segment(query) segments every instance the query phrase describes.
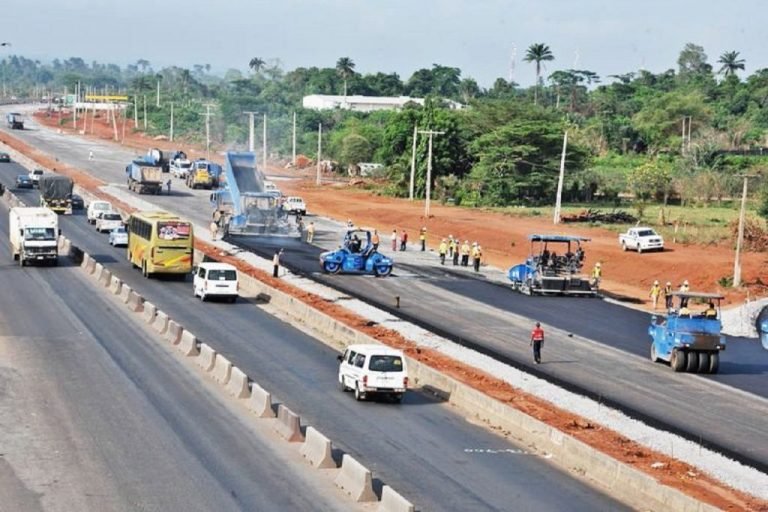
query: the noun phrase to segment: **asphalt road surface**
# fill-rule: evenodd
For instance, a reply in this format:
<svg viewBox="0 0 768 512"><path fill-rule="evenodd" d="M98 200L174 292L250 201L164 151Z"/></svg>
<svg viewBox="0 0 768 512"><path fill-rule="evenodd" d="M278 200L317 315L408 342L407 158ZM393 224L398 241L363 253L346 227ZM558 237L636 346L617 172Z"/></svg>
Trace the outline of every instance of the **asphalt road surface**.
<svg viewBox="0 0 768 512"><path fill-rule="evenodd" d="M125 249L109 247L106 234L98 234L81 214L59 217L65 235L140 293L227 357L311 424L333 440L337 447L361 460L379 478L413 501L422 510L560 510L613 510L624 508L610 498L551 465L548 461L466 420L447 405L419 392L409 393L400 405L377 401L358 403L350 394L338 391L336 353L321 343L243 300L233 305L222 303L202 303L193 297L190 280L183 282L144 278L125 260ZM18 170L0 168L0 178L5 184ZM18 194L34 204L37 191Z"/></svg>

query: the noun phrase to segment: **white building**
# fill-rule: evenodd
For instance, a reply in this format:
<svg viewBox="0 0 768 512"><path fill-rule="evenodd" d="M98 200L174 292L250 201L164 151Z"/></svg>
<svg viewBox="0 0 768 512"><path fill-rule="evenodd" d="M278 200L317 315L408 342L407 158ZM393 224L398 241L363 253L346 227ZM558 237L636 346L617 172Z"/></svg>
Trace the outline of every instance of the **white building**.
<svg viewBox="0 0 768 512"><path fill-rule="evenodd" d="M382 97L351 95L346 96L336 95L308 95L303 98L303 107L307 109L316 110L327 110L340 109L364 112L371 112L381 110L400 110L408 103L412 102L423 106L425 101L423 98L414 98L405 96L395 97ZM442 100L449 104L451 109L460 109L464 106L457 102L449 100Z"/></svg>

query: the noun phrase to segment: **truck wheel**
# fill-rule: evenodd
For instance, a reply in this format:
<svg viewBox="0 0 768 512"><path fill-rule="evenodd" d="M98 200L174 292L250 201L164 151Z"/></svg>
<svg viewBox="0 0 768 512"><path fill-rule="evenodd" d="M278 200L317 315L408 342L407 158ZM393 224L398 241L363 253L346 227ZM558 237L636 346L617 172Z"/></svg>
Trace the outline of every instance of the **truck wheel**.
<svg viewBox="0 0 768 512"><path fill-rule="evenodd" d="M622 250L626 252L628 250L627 246L625 242L622 242L621 247L622 245Z"/></svg>
<svg viewBox="0 0 768 512"><path fill-rule="evenodd" d="M708 373L710 365L710 356L708 352L700 351L698 354L698 364L696 372L704 374L704 373Z"/></svg>
<svg viewBox="0 0 768 512"><path fill-rule="evenodd" d="M355 385L354 394L356 401L360 401L364 400L366 396L365 393L361 392L359 388L359 385L356 383Z"/></svg>
<svg viewBox="0 0 768 512"><path fill-rule="evenodd" d="M677 349L673 349L670 360L670 366L674 372L681 372L685 370L687 362L686 353Z"/></svg>
<svg viewBox="0 0 768 512"><path fill-rule="evenodd" d="M656 352L656 350L655 343L651 343L650 354L650 358L653 363L655 363L659 362L659 358Z"/></svg>
<svg viewBox="0 0 768 512"><path fill-rule="evenodd" d="M636 249L638 254L641 254L642 252L642 248L638 242L637 248Z"/></svg>
<svg viewBox="0 0 768 512"><path fill-rule="evenodd" d="M687 357L686 372L691 373L696 373L698 369L698 364L699 360L697 351L693 351L688 353Z"/></svg>
<svg viewBox="0 0 768 512"><path fill-rule="evenodd" d="M341 265L338 263L334 262L326 261L323 266L324 271L328 273L335 274L339 273L341 269Z"/></svg>
<svg viewBox="0 0 768 512"><path fill-rule="evenodd" d="M717 374L719 369L719 353L715 352L710 355L709 359L709 363L708 374Z"/></svg>
<svg viewBox="0 0 768 512"><path fill-rule="evenodd" d="M392 267L391 266L383 265L378 265L374 267L374 272L376 277L386 277L390 275L392 271Z"/></svg>
<svg viewBox="0 0 768 512"><path fill-rule="evenodd" d="M344 378L343 376L339 378L339 389L343 392L347 392L349 389L344 382Z"/></svg>

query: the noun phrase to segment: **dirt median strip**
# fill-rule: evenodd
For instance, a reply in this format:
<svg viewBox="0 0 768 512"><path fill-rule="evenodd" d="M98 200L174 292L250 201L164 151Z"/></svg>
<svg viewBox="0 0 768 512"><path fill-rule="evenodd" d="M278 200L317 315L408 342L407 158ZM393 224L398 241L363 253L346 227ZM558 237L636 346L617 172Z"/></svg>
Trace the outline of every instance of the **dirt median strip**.
<svg viewBox="0 0 768 512"><path fill-rule="evenodd" d="M700 472L694 467L653 451L613 431L590 422L579 416L562 410L534 396L520 391L501 380L487 374L478 369L447 357L434 350L421 348L395 331L376 325L370 325L369 320L321 297L284 282L201 240L195 240L195 248L209 257L232 264L241 272L259 281L271 289L280 292L341 323L384 344L404 350L409 357L488 396L571 436L589 446L606 454L622 463L636 468L662 484L679 490L701 501L722 509L768 510L768 503L731 488ZM57 162L49 156L4 133L3 142L39 164L56 170L71 177L82 188L97 197L110 201L126 213L135 212L135 208L98 189L104 183L92 177L86 172Z"/></svg>

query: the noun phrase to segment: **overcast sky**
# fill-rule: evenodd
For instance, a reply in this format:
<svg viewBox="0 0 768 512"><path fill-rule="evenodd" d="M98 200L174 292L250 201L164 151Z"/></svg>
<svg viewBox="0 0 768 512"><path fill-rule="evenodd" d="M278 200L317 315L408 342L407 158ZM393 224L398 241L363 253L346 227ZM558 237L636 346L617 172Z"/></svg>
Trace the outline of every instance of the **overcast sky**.
<svg viewBox="0 0 768 512"><path fill-rule="evenodd" d="M557 60L547 64L546 75L557 69L575 68L593 70L603 77L644 68L656 72L676 66L677 55L687 41L702 45L714 67L719 55L730 50L740 51L749 72L768 66L766 53L764 0L731 0L727 2L680 0L543 0L539 1L459 0L134 0L117 2L109 0L2 0L0 39L12 42L13 48L0 48L0 58L11 53L48 61L72 56L124 65L145 58L157 69L169 65L210 64L216 73L235 67L245 72L249 58L280 59L285 70L306 66L333 67L340 56L352 57L358 72L397 72L405 81L414 70L437 63L460 68L464 77L473 77L483 86L490 86L497 77L509 77L515 47L513 79L526 86L534 82L533 65L521 61L528 46L539 41L549 45Z"/></svg>

